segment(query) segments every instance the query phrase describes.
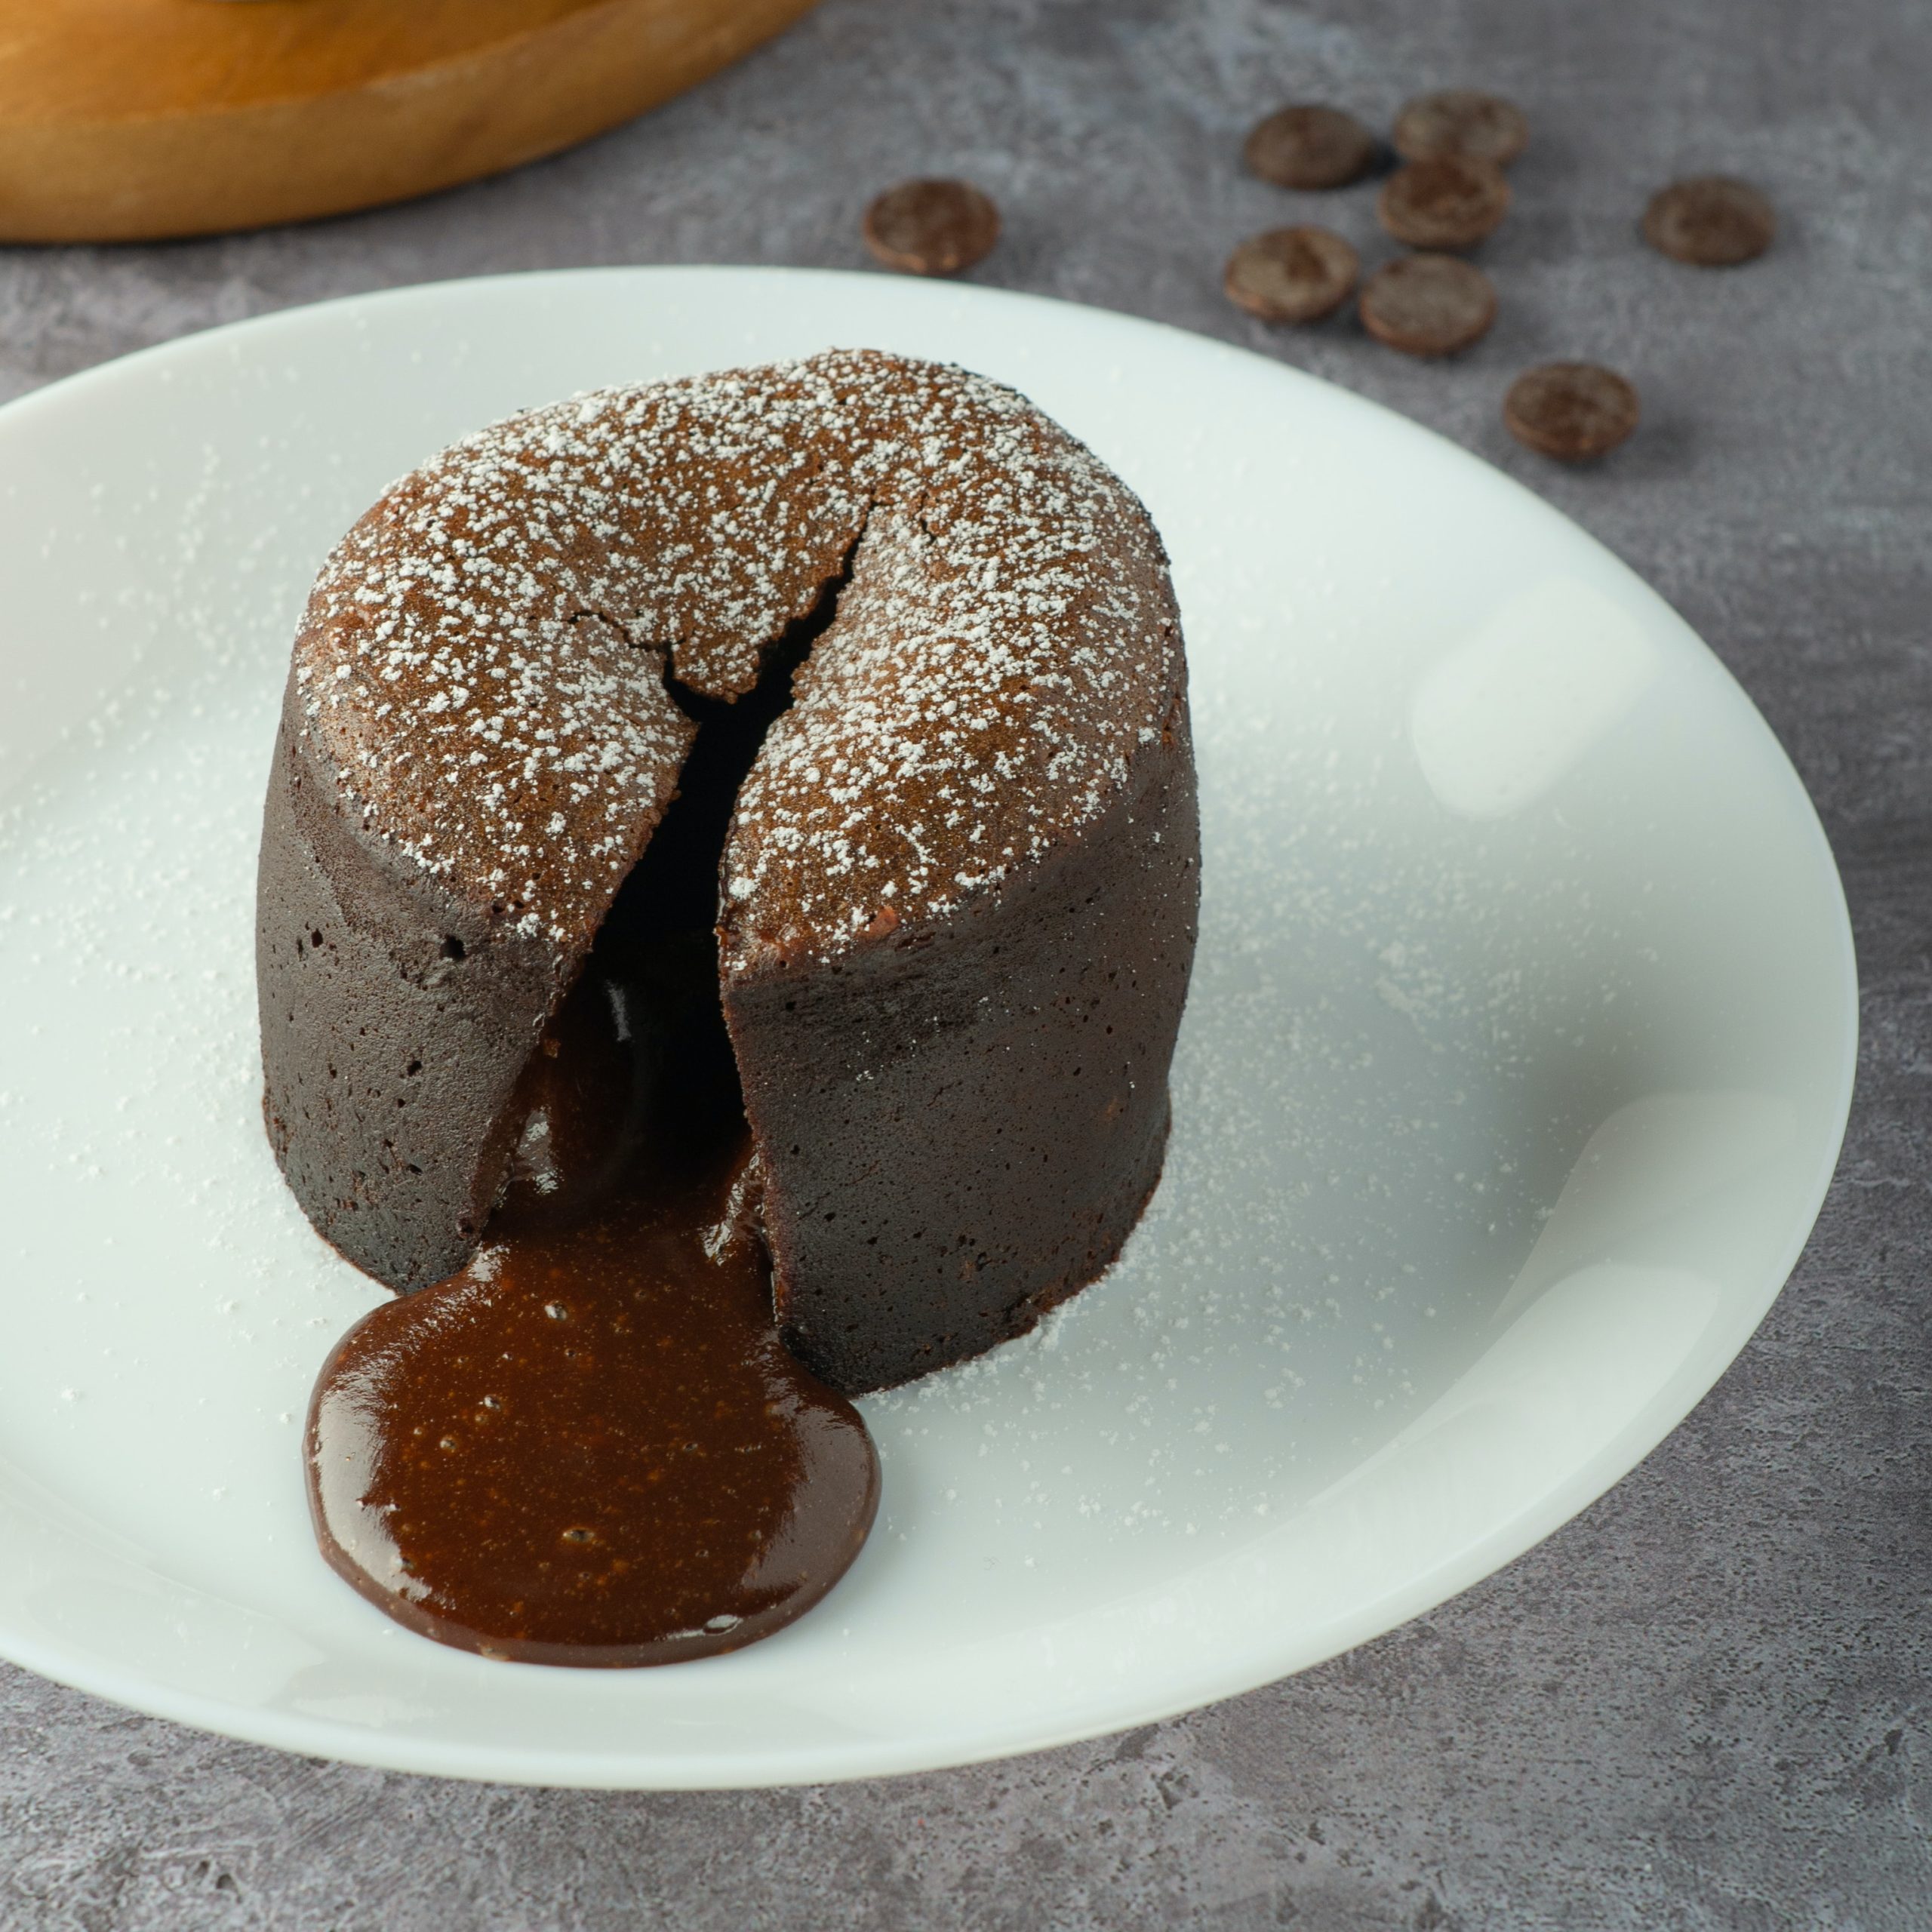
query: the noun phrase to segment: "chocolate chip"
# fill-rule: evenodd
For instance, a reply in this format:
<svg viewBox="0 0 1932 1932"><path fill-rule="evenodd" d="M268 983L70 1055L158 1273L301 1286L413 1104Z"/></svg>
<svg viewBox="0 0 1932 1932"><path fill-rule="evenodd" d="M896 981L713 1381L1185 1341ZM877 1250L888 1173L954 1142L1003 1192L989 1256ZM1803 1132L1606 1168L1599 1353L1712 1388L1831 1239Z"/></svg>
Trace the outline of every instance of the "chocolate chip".
<svg viewBox="0 0 1932 1932"><path fill-rule="evenodd" d="M1497 304L1494 288L1483 272L1465 262L1441 254L1422 254L1399 258L1377 269L1363 285L1358 304L1361 321L1371 335L1389 346L1420 357L1449 355L1469 346L1486 333L1494 319Z"/></svg>
<svg viewBox="0 0 1932 1932"><path fill-rule="evenodd" d="M1509 208L1511 196L1509 183L1496 164L1475 156L1450 155L1411 163L1391 176L1378 198L1377 214L1384 228L1398 241L1413 247L1430 249L1460 249L1474 246L1497 228Z"/></svg>
<svg viewBox="0 0 1932 1932"><path fill-rule="evenodd" d="M1675 260L1700 266L1735 266L1753 259L1766 251L1775 235L1776 215L1767 200L1749 183L1724 176L1706 176L1680 180L1661 190L1650 202L1642 220L1643 234L1654 247Z"/></svg>
<svg viewBox="0 0 1932 1932"><path fill-rule="evenodd" d="M1334 189L1349 185L1367 172L1376 159L1377 142L1368 129L1347 112L1323 105L1305 104L1283 106L1259 122L1248 134L1242 150L1245 166L1259 177L1285 188L1309 190Z"/></svg>
<svg viewBox="0 0 1932 1932"><path fill-rule="evenodd" d="M1507 392L1503 408L1506 425L1518 441L1543 454L1568 463L1586 462L1601 457L1623 442L1637 426L1640 402L1635 387L1620 374L1599 365L1580 362L1556 362L1530 369L1518 378Z"/></svg>
<svg viewBox="0 0 1932 1932"><path fill-rule="evenodd" d="M1529 125L1520 109L1505 99L1473 90L1454 89L1418 96L1404 105L1392 130L1394 146L1405 160L1417 161L1451 155L1475 156L1506 168L1521 153L1529 140Z"/></svg>
<svg viewBox="0 0 1932 1932"><path fill-rule="evenodd" d="M1000 232L1000 218L995 205L984 193L966 182L950 179L921 179L902 183L878 196L866 210L863 226L865 238L873 254L890 267L922 275L952 275L973 266L991 252Z"/></svg>
<svg viewBox="0 0 1932 1932"><path fill-rule="evenodd" d="M1275 229L1250 238L1238 247L1226 265L1223 290L1233 303L1268 323L1306 323L1325 317L1340 306L1355 285L1360 263L1354 247L1338 235L1318 226L1305 226Z"/></svg>

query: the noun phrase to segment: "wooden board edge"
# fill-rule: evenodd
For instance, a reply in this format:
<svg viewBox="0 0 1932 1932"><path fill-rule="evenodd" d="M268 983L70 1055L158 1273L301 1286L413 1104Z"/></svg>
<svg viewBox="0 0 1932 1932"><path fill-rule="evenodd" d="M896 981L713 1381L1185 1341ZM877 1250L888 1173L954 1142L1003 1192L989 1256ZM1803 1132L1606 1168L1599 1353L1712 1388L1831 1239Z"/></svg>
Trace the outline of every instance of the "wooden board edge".
<svg viewBox="0 0 1932 1932"><path fill-rule="evenodd" d="M611 0L542 29L416 71L328 94L126 121L0 125L0 242L55 243L141 241L211 234L321 218L428 194L553 154L621 124L718 72L804 15L815 0L739 0L728 9L710 0Z"/></svg>

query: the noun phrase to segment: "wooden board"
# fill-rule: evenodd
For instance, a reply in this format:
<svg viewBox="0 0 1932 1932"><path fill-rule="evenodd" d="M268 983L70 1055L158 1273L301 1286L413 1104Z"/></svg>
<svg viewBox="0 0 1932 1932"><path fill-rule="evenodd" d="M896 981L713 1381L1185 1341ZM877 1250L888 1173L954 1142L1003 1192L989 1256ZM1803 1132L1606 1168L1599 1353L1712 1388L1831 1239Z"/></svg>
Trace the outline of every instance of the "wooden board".
<svg viewBox="0 0 1932 1932"><path fill-rule="evenodd" d="M801 16L814 0L0 0L0 242L109 241L190 235L308 219L405 198L518 165L605 131L700 80Z"/></svg>

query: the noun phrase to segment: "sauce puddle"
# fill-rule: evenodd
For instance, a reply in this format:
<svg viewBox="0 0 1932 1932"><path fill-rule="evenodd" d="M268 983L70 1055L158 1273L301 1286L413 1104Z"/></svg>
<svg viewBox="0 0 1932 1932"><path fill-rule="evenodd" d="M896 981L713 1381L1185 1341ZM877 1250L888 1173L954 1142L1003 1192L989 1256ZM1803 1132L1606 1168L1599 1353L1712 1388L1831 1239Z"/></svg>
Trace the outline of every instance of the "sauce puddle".
<svg viewBox="0 0 1932 1932"><path fill-rule="evenodd" d="M715 951L690 934L631 956L614 975L594 960L525 1075L525 1124L506 1198L473 1261L449 1279L373 1311L337 1344L319 1377L309 1415L308 1461L312 1512L324 1554L340 1576L402 1625L438 1641L501 1659L570 1666L655 1666L746 1645L804 1614L838 1582L866 1539L880 1493L878 1458L857 1411L783 1349L772 1318L766 1260L744 1211L748 1143L716 1006Z"/></svg>

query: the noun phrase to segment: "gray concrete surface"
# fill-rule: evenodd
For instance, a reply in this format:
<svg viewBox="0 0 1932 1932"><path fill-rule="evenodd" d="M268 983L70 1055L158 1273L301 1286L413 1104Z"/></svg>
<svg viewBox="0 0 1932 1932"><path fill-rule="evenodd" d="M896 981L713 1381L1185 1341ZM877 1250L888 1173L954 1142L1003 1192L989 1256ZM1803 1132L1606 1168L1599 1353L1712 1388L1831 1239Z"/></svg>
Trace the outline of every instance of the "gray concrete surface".
<svg viewBox="0 0 1932 1932"><path fill-rule="evenodd" d="M1863 1075L1845 1158L1810 1251L1765 1328L1693 1417L1629 1480L1545 1546L1433 1616L1308 1675L1130 1736L984 1768L865 1786L738 1795L602 1795L470 1787L325 1765L195 1735L0 1669L0 1925L93 1932L232 1927L409 1932L469 1927L1257 1928L1919 1932L1932 1924L1927 1287L1932 1066L1932 202L1924 192L1932 18L1919 0L1620 0L1616 5L1479 0L831 0L797 32L687 100L571 156L427 203L301 230L170 248L0 254L0 390L9 392L208 323L352 290L484 271L602 262L707 260L862 266L857 215L871 192L911 171L964 171L1001 201L1010 232L979 278L1156 316L1293 360L1433 424L1541 489L1652 579L1724 656L1779 732L1817 798L1850 890L1865 977ZM1487 251L1504 304L1493 337L1453 367L1410 364L1343 326L1272 337L1223 304L1218 264L1241 234L1287 219L1331 219L1372 246L1370 195L1291 198L1241 177L1233 157L1248 122L1284 98L1331 97L1383 122L1409 91L1460 82L1506 90L1536 122L1512 222ZM1516 368L1559 354L1603 357L1635 377L1648 412L1638 441L1597 473L1564 474L1509 445L1497 405ZM1785 220L1775 254L1735 275L1697 275L1647 254L1632 227L1649 189L1675 173L1715 167L1758 180Z"/></svg>

